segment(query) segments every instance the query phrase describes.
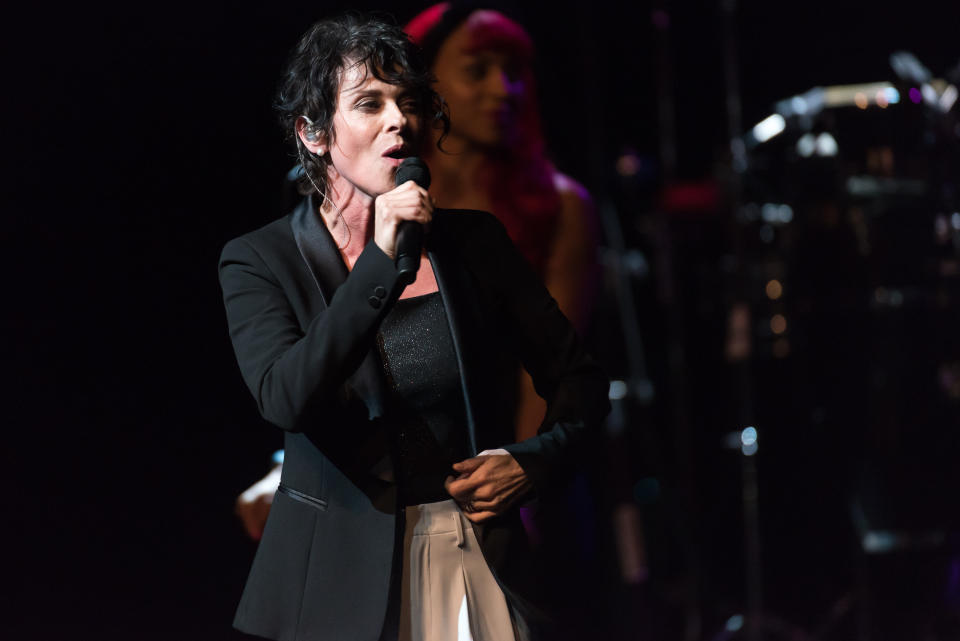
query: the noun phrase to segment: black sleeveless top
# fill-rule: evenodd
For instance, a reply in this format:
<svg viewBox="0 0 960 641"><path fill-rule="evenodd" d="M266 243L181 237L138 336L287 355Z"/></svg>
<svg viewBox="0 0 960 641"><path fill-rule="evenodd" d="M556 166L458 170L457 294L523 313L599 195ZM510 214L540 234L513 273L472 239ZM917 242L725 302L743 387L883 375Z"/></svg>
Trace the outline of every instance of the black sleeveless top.
<svg viewBox="0 0 960 641"><path fill-rule="evenodd" d="M413 505L450 499L444 488L444 479L449 475L456 476L450 465L469 456L465 411L458 366L443 304L439 291L431 294L397 301L382 323L378 341L385 372L392 395L391 414L396 452L394 473L403 505Z"/></svg>

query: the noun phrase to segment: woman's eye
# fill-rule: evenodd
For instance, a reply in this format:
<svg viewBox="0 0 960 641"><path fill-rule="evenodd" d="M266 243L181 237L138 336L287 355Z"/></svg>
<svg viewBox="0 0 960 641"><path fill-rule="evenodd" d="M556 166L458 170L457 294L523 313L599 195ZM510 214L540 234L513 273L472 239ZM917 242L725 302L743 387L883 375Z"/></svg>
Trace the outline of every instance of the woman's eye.
<svg viewBox="0 0 960 641"><path fill-rule="evenodd" d="M486 75L486 65L479 63L474 63L465 67L465 72L468 78L475 80L480 80Z"/></svg>
<svg viewBox="0 0 960 641"><path fill-rule="evenodd" d="M400 108L405 112L418 112L419 110L420 104L418 100L411 98L400 101Z"/></svg>
<svg viewBox="0 0 960 641"><path fill-rule="evenodd" d="M371 100L363 101L357 104L357 109L368 110L376 110L379 106L379 102Z"/></svg>

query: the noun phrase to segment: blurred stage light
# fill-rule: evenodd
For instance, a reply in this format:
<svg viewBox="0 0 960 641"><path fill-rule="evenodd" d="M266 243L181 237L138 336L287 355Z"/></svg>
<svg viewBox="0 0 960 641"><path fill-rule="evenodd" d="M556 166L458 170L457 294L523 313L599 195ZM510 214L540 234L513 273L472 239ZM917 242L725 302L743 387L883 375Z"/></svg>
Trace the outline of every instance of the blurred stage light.
<svg viewBox="0 0 960 641"><path fill-rule="evenodd" d="M778 280L774 279L769 281L766 285L765 290L767 296L772 300L776 300L780 298L782 294L782 284Z"/></svg>
<svg viewBox="0 0 960 641"><path fill-rule="evenodd" d="M801 116L806 114L808 110L808 104L806 99L802 96L797 95L793 97L790 101L791 108L794 114Z"/></svg>
<svg viewBox="0 0 960 641"><path fill-rule="evenodd" d="M639 173L641 162L637 154L625 153L618 158L616 162L616 171L620 176L629 177L635 176Z"/></svg>
<svg viewBox="0 0 960 641"><path fill-rule="evenodd" d="M814 87L807 92L776 102L773 110L785 118L789 118L793 116L806 117L813 117L823 109L826 97L824 88L820 87Z"/></svg>
<svg viewBox="0 0 960 641"><path fill-rule="evenodd" d="M738 614L730 617L726 622L725 627L728 632L736 632L742 629L744 624L744 617Z"/></svg>
<svg viewBox="0 0 960 641"><path fill-rule="evenodd" d="M746 456L752 456L758 451L758 434L756 428L752 426L750 426L743 429L740 436L741 444L741 452Z"/></svg>
<svg viewBox="0 0 960 641"><path fill-rule="evenodd" d="M785 130L786 122L783 116L779 114L772 114L753 127L752 132L753 136L759 144L768 141Z"/></svg>
<svg viewBox="0 0 960 641"><path fill-rule="evenodd" d="M854 104L861 109L867 109L869 102L867 97L865 93L861 92L856 92L854 99Z"/></svg>
<svg viewBox="0 0 960 641"><path fill-rule="evenodd" d="M793 218L793 209L787 204L765 203L761 209L761 216L764 222L771 224L785 224L791 222Z"/></svg>
<svg viewBox="0 0 960 641"><path fill-rule="evenodd" d="M953 85L948 85L939 98L939 104L941 111L945 113L949 112L957 100L958 94L957 88Z"/></svg>
<svg viewBox="0 0 960 641"><path fill-rule="evenodd" d="M838 153L838 145L836 140L829 132L823 132L816 138L816 151L818 155L828 157L836 156Z"/></svg>
<svg viewBox="0 0 960 641"><path fill-rule="evenodd" d="M888 87L882 90L882 92L886 100L889 104L898 104L900 101L900 93L896 88L892 87Z"/></svg>
<svg viewBox="0 0 960 641"><path fill-rule="evenodd" d="M899 51L891 54L889 60L892 68L897 76L905 81L917 84L922 84L930 81L932 74L919 60L914 54L906 51Z"/></svg>
<svg viewBox="0 0 960 641"><path fill-rule="evenodd" d="M909 99L915 104L919 104L922 99L922 95L919 89L915 87L911 87L909 90Z"/></svg>
<svg viewBox="0 0 960 641"><path fill-rule="evenodd" d="M814 135L811 133L806 133L798 139L796 147L797 153L802 157L807 158L813 155L816 148L816 141Z"/></svg>
<svg viewBox="0 0 960 641"><path fill-rule="evenodd" d="M628 389L626 382L621 380L611 380L609 388L609 400L620 400L626 397Z"/></svg>
<svg viewBox="0 0 960 641"><path fill-rule="evenodd" d="M770 223L779 222L779 212L778 205L773 203L765 203L761 209L761 215L764 222Z"/></svg>
<svg viewBox="0 0 960 641"><path fill-rule="evenodd" d="M770 325L771 331L775 334L781 334L785 332L787 328L787 321L784 315L780 314L775 314L770 321Z"/></svg>

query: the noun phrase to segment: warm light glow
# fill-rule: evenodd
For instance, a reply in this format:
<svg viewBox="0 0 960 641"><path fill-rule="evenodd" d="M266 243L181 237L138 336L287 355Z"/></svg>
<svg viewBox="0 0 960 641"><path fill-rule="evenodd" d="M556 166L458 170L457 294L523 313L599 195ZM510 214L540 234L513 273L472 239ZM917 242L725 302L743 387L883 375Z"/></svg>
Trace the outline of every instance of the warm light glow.
<svg viewBox="0 0 960 641"><path fill-rule="evenodd" d="M635 154L623 154L616 160L616 169L618 174L625 177L636 176L640 169L640 160Z"/></svg>
<svg viewBox="0 0 960 641"><path fill-rule="evenodd" d="M857 107L861 109L866 109L868 105L868 100L867 95L862 92L857 92L854 97L854 101Z"/></svg>
<svg viewBox="0 0 960 641"><path fill-rule="evenodd" d="M762 121L753 127L752 133L757 142L762 143L767 141L785 130L786 124L785 119L779 114L773 114Z"/></svg>
<svg viewBox="0 0 960 641"><path fill-rule="evenodd" d="M785 317L781 314L776 314L771 318L770 325L771 331L775 334L781 334L785 332L787 328L787 322Z"/></svg>
<svg viewBox="0 0 960 641"><path fill-rule="evenodd" d="M883 90L878 91L875 97L875 101L878 106L882 108L886 108L889 104L886 94Z"/></svg>
<svg viewBox="0 0 960 641"><path fill-rule="evenodd" d="M776 300L780 298L782 294L782 285L778 280L774 279L768 282L765 287L766 295L772 300Z"/></svg>

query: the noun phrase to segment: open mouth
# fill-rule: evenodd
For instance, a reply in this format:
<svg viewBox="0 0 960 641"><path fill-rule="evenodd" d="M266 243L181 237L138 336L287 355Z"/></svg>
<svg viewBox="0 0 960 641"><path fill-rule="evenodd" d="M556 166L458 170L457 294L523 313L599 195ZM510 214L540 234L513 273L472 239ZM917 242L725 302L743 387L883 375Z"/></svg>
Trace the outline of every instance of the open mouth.
<svg viewBox="0 0 960 641"><path fill-rule="evenodd" d="M403 145L397 145L390 148L383 153L383 156L395 159L401 160L409 156L409 153Z"/></svg>

